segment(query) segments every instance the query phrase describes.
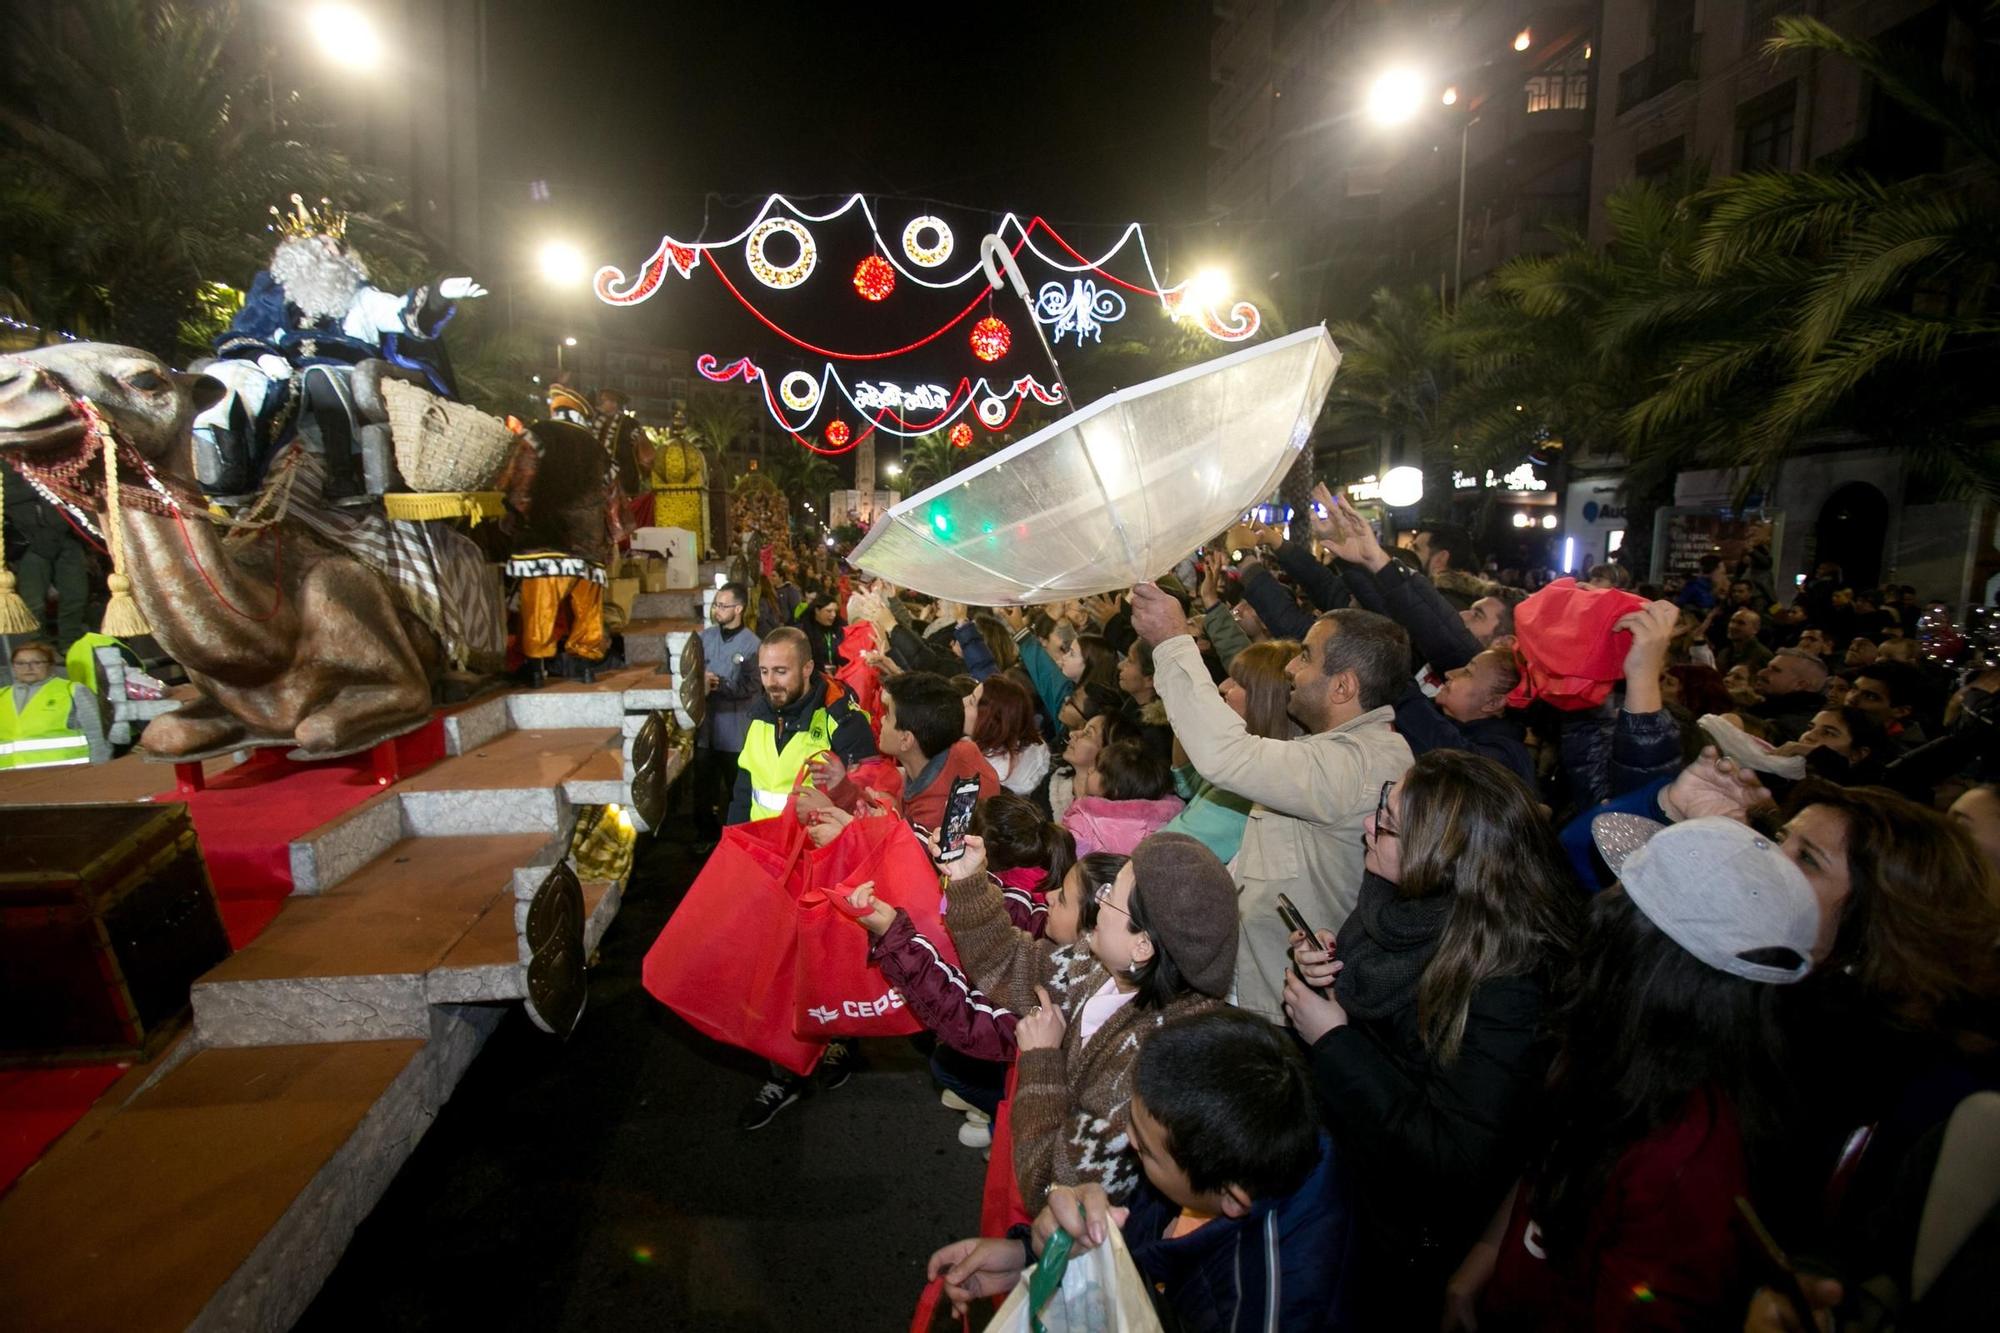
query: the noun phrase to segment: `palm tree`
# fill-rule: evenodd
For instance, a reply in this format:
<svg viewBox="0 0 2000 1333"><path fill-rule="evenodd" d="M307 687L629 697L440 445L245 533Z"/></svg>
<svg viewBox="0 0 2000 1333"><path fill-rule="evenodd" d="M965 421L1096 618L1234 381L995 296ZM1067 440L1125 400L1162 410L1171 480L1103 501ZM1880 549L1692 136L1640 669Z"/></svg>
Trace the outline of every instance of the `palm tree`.
<svg viewBox="0 0 2000 1333"><path fill-rule="evenodd" d="M1942 132L1964 165L1889 183L1855 170L1743 174L1718 181L1697 201L1704 215L1691 268L1695 284L1680 306L1761 304L1769 323L1689 346L1683 361L1633 413L1640 432L1697 421L1728 422L1713 433L1711 463L1745 467L1754 479L1767 480L1789 452L1816 430L1839 425L1898 441L1916 466L1954 491L2000 493L2000 412L1990 372L2000 348L2000 234L1993 222L1993 187L2000 174L2000 111L1977 90L1991 85L1991 54L2000 42L2000 6L1988 0L1969 21L1976 30L1962 48L1979 68L1961 84L1942 73L1806 18L1780 18L1769 53L1821 53L1849 60L1869 76L1881 93Z"/></svg>
<svg viewBox="0 0 2000 1333"><path fill-rule="evenodd" d="M686 405L688 425L707 461L710 476L721 475L727 450L749 430L755 417L751 397L741 392L717 388L700 388L691 394Z"/></svg>
<svg viewBox="0 0 2000 1333"><path fill-rule="evenodd" d="M165 0L98 0L88 5L21 6L9 16L8 86L0 105L0 215L9 219L0 253L0 285L40 322L171 353L183 321L196 316L204 282L243 286L269 255L268 207L296 191L313 197L364 178L338 155L298 139L264 100L262 81L225 62L224 47L236 20L232 5L185 8Z"/></svg>
<svg viewBox="0 0 2000 1333"><path fill-rule="evenodd" d="M945 431L934 431L918 437L904 446L902 462L909 492L915 492L943 480L982 456L977 451L977 444L961 449L953 447Z"/></svg>
<svg viewBox="0 0 2000 1333"><path fill-rule="evenodd" d="M804 511L803 506L809 502L823 519L829 495L840 483L839 471L824 458L803 449L780 449L764 462L761 473L775 483L787 502L793 526L814 530L817 526Z"/></svg>
<svg viewBox="0 0 2000 1333"><path fill-rule="evenodd" d="M1454 370L1450 320L1436 293L1422 286L1405 290L1383 287L1371 295L1363 318L1338 322L1328 329L1343 357L1321 423L1322 432L1371 435L1401 451L1414 447L1426 474L1426 495L1450 494L1452 465L1451 434L1444 409Z"/></svg>

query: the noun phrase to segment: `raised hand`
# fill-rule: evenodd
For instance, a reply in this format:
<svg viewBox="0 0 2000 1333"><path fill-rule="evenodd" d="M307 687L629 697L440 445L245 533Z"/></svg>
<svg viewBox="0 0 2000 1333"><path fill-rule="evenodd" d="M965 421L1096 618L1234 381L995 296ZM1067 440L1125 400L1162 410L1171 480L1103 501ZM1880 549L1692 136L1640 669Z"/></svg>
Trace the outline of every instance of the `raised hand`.
<svg viewBox="0 0 2000 1333"><path fill-rule="evenodd" d="M451 277L440 281L438 288L439 295L448 300L476 299L488 295L488 290L469 277Z"/></svg>
<svg viewBox="0 0 2000 1333"><path fill-rule="evenodd" d="M1139 637L1155 647L1171 638L1188 633L1188 620L1177 601L1151 583L1141 583L1132 590L1132 626Z"/></svg>
<svg viewBox="0 0 2000 1333"><path fill-rule="evenodd" d="M1773 798L1754 771L1745 769L1723 756L1711 745L1660 794L1661 808L1678 822L1708 816L1720 816L1747 824L1750 811L1771 802Z"/></svg>
<svg viewBox="0 0 2000 1333"><path fill-rule="evenodd" d="M1329 533L1323 538L1337 557L1344 561L1378 571L1388 565L1389 559L1371 525L1342 497L1334 497L1335 503L1329 507Z"/></svg>

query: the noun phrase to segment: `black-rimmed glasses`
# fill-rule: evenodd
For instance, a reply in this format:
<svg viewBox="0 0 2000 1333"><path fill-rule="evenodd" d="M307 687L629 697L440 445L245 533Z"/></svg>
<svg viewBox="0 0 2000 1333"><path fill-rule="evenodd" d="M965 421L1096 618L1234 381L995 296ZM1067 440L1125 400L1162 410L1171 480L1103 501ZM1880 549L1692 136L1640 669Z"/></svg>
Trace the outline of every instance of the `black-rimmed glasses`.
<svg viewBox="0 0 2000 1333"><path fill-rule="evenodd" d="M1382 784L1374 814L1375 826L1375 833L1378 838L1398 836L1398 831L1389 820L1389 797L1396 783L1393 779Z"/></svg>

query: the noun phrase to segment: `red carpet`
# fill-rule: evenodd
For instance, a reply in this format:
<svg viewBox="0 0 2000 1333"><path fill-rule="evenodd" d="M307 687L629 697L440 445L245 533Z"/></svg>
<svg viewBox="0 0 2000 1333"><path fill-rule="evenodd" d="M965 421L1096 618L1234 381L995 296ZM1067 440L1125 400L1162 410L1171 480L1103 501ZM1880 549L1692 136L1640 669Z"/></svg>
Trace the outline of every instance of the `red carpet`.
<svg viewBox="0 0 2000 1333"><path fill-rule="evenodd" d="M185 800L191 810L232 948L243 948L275 918L293 887L289 856L289 843L385 790L368 753L313 763L295 763L276 750L265 750L210 781L206 789L188 796L164 795L160 800ZM125 1070L125 1064L104 1064L0 1072L0 1190L4 1190L68 1129ZM442 714L427 725L396 740L399 775L413 776L445 757Z"/></svg>
<svg viewBox="0 0 2000 1333"><path fill-rule="evenodd" d="M4 1191L119 1078L127 1066L120 1064L99 1064L57 1069L0 1071L0 1191Z"/></svg>

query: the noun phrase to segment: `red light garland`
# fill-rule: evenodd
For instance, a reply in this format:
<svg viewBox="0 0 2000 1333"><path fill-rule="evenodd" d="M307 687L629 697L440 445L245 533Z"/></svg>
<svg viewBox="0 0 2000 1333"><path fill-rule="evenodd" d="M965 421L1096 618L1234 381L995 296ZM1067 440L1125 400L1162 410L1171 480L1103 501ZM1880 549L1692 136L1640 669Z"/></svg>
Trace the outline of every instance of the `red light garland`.
<svg viewBox="0 0 2000 1333"><path fill-rule="evenodd" d="M969 424L961 421L952 426L948 434L949 441L954 447L962 449L969 447L973 439L973 431Z"/></svg>
<svg viewBox="0 0 2000 1333"><path fill-rule="evenodd" d="M828 443L838 448L847 444L850 438L851 432L849 427L843 420L835 419L825 428L824 435Z"/></svg>
<svg viewBox="0 0 2000 1333"><path fill-rule="evenodd" d="M871 254L862 260L856 269L853 278L853 285L862 298L871 302L883 302L893 291L896 284L896 273L893 267L879 255Z"/></svg>
<svg viewBox="0 0 2000 1333"><path fill-rule="evenodd" d="M1011 331L1005 322L995 316L989 315L975 323L970 333L969 342L974 355L984 362L993 362L1006 355L1011 347Z"/></svg>

